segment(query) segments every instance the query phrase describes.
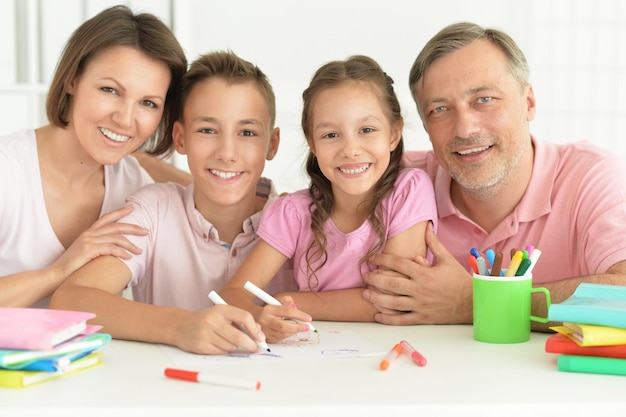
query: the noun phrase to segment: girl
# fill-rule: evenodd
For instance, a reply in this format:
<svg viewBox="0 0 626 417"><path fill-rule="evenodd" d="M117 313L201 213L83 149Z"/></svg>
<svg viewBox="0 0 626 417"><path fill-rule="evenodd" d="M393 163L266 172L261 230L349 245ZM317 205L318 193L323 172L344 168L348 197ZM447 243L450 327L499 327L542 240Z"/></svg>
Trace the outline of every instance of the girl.
<svg viewBox="0 0 626 417"><path fill-rule="evenodd" d="M167 155L172 149L171 126L174 121L175 97L187 64L183 50L168 27L152 14L133 14L127 7L119 6L105 10L81 25L70 38L60 59L49 90L46 107L50 124L34 130L25 130L0 138L0 178L3 197L0 204L0 306L47 306L49 296L72 272L99 255L111 254L127 258L138 252L138 248L120 234L145 234L141 228L115 222L130 212L128 208L100 216L122 206L127 195L152 180L130 154L140 148L154 155Z"/></svg>
<svg viewBox="0 0 626 417"><path fill-rule="evenodd" d="M381 251L411 258L426 256L425 229L428 221L436 222L437 216L432 184L425 172L414 169L401 169L403 120L391 78L385 74L376 62L366 56L354 56L345 61L330 62L318 70L303 95L302 127L310 150L305 167L311 178L310 187L280 199L265 211L258 233L262 239L221 293L228 302L251 311L262 325L269 341L274 342L308 328L308 324L296 324L284 318L310 321L313 316L318 320L373 321L377 308L362 298L364 274L372 268L368 258ZM300 292L288 294L303 311L297 310L290 299L281 299L284 306L257 307L242 285L248 280L263 288L270 282L283 263L294 258L294 273Z"/></svg>

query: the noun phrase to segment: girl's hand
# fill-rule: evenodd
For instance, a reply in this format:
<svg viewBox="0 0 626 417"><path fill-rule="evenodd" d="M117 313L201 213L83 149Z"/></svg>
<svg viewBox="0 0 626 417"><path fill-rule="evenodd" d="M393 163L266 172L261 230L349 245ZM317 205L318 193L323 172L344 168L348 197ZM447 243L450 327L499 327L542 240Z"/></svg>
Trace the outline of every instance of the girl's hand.
<svg viewBox="0 0 626 417"><path fill-rule="evenodd" d="M142 250L132 243L122 235L127 234L142 236L149 232L140 226L124 223L118 223L118 220L126 216L133 210L133 206L127 206L106 214L101 217L88 229L78 236L68 249L51 265L51 269L57 271L62 281L89 261L103 255L110 255L129 260L133 254L140 254Z"/></svg>
<svg viewBox="0 0 626 417"><path fill-rule="evenodd" d="M278 297L278 299L284 305L280 306L266 305L263 309L258 320L262 327L264 333L266 334L268 343L276 343L300 332L305 332L309 330L308 325L294 322L293 320L299 320L305 322L311 322L311 317L298 309L290 296Z"/></svg>
<svg viewBox="0 0 626 417"><path fill-rule="evenodd" d="M235 351L239 347L251 352L255 352L259 349L257 341L264 341L265 337L259 324L254 321L253 317L249 312L233 306L225 305L216 305L204 310L190 312L180 324L175 339L177 347L189 352L201 354L222 354Z"/></svg>

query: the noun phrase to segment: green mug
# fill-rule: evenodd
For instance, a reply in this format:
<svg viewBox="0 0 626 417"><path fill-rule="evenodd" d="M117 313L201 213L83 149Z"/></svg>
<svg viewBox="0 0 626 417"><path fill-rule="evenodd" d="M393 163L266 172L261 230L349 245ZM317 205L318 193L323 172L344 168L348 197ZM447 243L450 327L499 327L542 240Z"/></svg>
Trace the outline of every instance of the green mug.
<svg viewBox="0 0 626 417"><path fill-rule="evenodd" d="M531 315L531 293L542 292L545 296L548 311L551 304L550 291L542 287L532 288L532 274L521 276L506 277L498 276L488 276L473 274L473 321L474 339L481 342L505 344L510 343L520 343L530 340L530 320L542 323L548 323L548 317L539 317Z"/></svg>

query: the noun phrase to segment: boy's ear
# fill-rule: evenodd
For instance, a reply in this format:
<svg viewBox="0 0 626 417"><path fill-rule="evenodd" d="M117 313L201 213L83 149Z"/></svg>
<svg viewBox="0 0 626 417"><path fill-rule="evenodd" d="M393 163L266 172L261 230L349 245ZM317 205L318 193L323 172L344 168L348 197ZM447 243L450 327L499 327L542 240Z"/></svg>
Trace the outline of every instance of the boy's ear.
<svg viewBox="0 0 626 417"><path fill-rule="evenodd" d="M180 121L176 121L173 126L172 135L174 147L179 154L184 155L186 154L184 143L184 126Z"/></svg>
<svg viewBox="0 0 626 417"><path fill-rule="evenodd" d="M266 155L266 160L272 160L277 153L280 141L280 128L276 127L271 133L267 150Z"/></svg>

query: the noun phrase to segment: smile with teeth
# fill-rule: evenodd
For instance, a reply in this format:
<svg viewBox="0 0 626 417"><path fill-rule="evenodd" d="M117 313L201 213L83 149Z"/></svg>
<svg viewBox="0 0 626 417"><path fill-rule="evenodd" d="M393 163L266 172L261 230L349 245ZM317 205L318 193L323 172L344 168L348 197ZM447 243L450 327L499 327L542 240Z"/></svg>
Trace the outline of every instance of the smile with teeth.
<svg viewBox="0 0 626 417"><path fill-rule="evenodd" d="M233 178L239 175L243 172L229 172L221 171L214 169L210 169L209 171L214 175L219 177L220 178L225 180Z"/></svg>
<svg viewBox="0 0 626 417"><path fill-rule="evenodd" d="M343 173L348 175L352 175L359 174L364 172L369 168L370 164L366 164L358 168L349 168L351 169L343 168L339 167L339 170Z"/></svg>
<svg viewBox="0 0 626 417"><path fill-rule="evenodd" d="M485 147L475 148L460 151L455 152L460 155L467 155L484 151L490 148L490 146L483 146Z"/></svg>
<svg viewBox="0 0 626 417"><path fill-rule="evenodd" d="M124 142L130 139L130 136L122 135L117 134L105 128L101 127L99 129L103 135L112 140L118 142Z"/></svg>

